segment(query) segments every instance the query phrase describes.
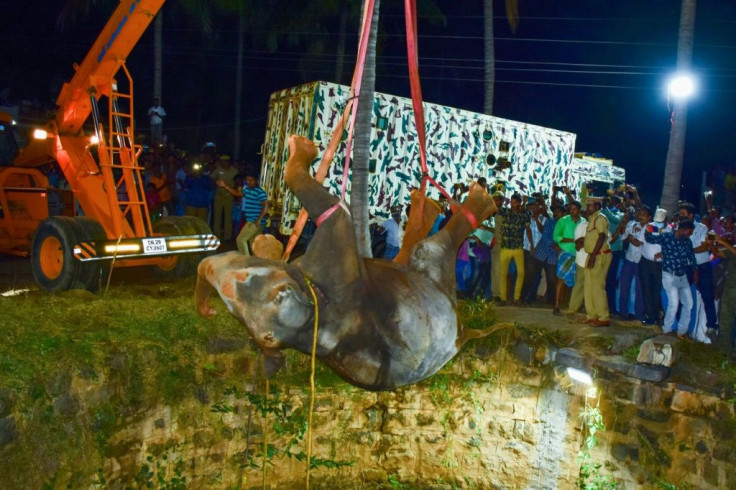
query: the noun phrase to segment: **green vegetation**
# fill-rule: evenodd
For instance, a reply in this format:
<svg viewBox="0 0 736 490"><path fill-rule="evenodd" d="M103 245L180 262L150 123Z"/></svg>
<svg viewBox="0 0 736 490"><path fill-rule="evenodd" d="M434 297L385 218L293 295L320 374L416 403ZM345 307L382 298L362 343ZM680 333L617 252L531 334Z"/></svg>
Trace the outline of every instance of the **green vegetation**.
<svg viewBox="0 0 736 490"><path fill-rule="evenodd" d="M583 433L583 448L579 451L577 459L580 465L578 480L578 488L586 490L602 490L614 489L618 488L618 484L612 476L601 473L602 463L593 459L590 452L598 445L597 433L605 430L602 413L597 405L591 407L586 396L585 405L580 415L582 421Z"/></svg>
<svg viewBox="0 0 736 490"><path fill-rule="evenodd" d="M20 438L17 443L0 448L0 480L13 487L49 485L53 487L71 486L77 489L89 485L105 457L136 453L135 445L110 439L124 425L144 415L145 411L159 404L173 404L190 398L207 399L207 390L225 383L216 366L205 367L208 345L217 339L226 339L241 346L247 343L246 331L218 304L221 313L209 321L199 317L193 305L193 284L192 279L165 285L121 286L103 296L80 291L51 294L35 291L17 297L0 297L3 321L0 337L0 417L14 413L15 431L9 431L9 436ZM85 400L72 383L76 378L100 390L100 395ZM155 472L156 486L162 487L154 464L145 473ZM173 476L166 480L170 489L177 486ZM35 468L27 473L17 468Z"/></svg>

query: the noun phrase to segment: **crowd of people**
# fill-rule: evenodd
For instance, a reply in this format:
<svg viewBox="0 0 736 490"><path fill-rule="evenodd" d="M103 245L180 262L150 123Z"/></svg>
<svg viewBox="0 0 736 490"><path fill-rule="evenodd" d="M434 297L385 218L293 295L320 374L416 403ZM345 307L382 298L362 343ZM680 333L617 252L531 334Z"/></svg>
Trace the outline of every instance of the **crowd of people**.
<svg viewBox="0 0 736 490"><path fill-rule="evenodd" d="M694 205L680 201L677 214L669 215L665 209L654 209L642 203L636 188L628 184L597 197L585 192L576 197L569 188L555 188L552 197L536 193L526 197L514 192L509 198L500 190L490 189L499 211L473 231L458 251L456 262L457 289L459 297L492 299L500 305L539 306L550 308L552 315L567 315L568 319L596 327L607 327L614 321L638 321L655 332L711 344L719 334L718 308L725 284L725 257L734 253L734 214L723 214L721 207L714 205L712 193L706 197L707 213L698 216ZM400 244L401 209L393 206L391 219L383 224L388 236L384 256L389 259ZM452 213L451 208L443 201L443 209L433 231L440 229ZM478 182L487 187L484 178Z"/></svg>
<svg viewBox="0 0 736 490"><path fill-rule="evenodd" d="M526 196L515 193L509 197L496 185L490 188L482 177L477 182L490 191L499 211L473 231L460 248L455 261L458 297L492 299L500 305L546 306L552 313L596 327L606 327L613 321L639 321L657 332L711 344L719 334L718 308L725 284L725 256L736 253L735 215L723 213L717 193L706 192L706 213L699 217L693 204L680 201L678 211L669 217L665 209L654 209L642 203L636 188L627 184L597 197L584 191L578 197L567 188L555 188L552 197L536 193ZM269 223L267 194L258 185L256 166L232 161L229 156L207 151L194 159L179 153L157 149L142 155L147 203L153 222L166 215L188 215L203 219L223 242L234 241L239 251L248 254L254 238L265 230ZM392 259L401 247L403 209L392 205L389 219L376 228L382 246L374 249L374 256ZM442 210L431 233L439 231L453 214L447 200L439 202ZM63 176L53 169L49 175L52 186L63 188ZM467 187L460 185L454 187L454 199L460 202Z"/></svg>
<svg viewBox="0 0 736 490"><path fill-rule="evenodd" d="M195 156L190 156L182 152L168 150L160 146L141 155L139 162L145 170L141 173L145 191L145 197L151 220L153 224L165 216L191 216L198 217L210 225L214 233L223 242L234 241L241 253L250 253L250 246L257 235L263 232L269 223L267 194L258 185L258 170L254 165L232 160L228 155L207 151ZM68 184L56 165L47 168L50 186L59 189L68 189ZM119 201L127 201L127 191L123 185L117 189ZM51 214L62 214L61 202L53 206L50 198ZM83 211L77 209L78 215Z"/></svg>

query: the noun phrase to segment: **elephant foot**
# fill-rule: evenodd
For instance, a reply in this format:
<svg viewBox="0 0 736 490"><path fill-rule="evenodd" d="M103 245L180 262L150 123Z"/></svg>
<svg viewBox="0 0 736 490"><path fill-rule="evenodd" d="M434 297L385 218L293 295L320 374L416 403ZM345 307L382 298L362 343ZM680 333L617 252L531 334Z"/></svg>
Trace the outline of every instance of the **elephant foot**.
<svg viewBox="0 0 736 490"><path fill-rule="evenodd" d="M285 166L284 178L287 185L294 189L293 185L298 185L300 180L302 180L305 176L309 177L308 169L317 156L318 152L316 147L312 141L300 135L292 135L289 140L289 147L290 155Z"/></svg>
<svg viewBox="0 0 736 490"><path fill-rule="evenodd" d="M474 182L470 187L469 192L467 197L461 206L471 212L476 219L478 224L482 223L485 220L493 213L497 211L495 203L487 191L481 186Z"/></svg>
<svg viewBox="0 0 736 490"><path fill-rule="evenodd" d="M394 263L406 264L410 261L411 252L415 244L427 237L433 226L435 221L441 210L438 204L431 199L423 195L417 190L413 190L411 194L411 209L400 251L394 259Z"/></svg>

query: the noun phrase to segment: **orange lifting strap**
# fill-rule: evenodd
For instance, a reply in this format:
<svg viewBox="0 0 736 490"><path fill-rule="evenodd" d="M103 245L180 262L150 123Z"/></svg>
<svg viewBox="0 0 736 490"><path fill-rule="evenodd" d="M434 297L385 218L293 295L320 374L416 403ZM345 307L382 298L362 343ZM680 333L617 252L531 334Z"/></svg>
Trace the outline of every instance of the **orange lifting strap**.
<svg viewBox="0 0 736 490"><path fill-rule="evenodd" d="M457 208L456 203L445 189L440 186L428 173L426 153L426 131L418 64L416 10L416 0L405 0L405 14L407 50L412 101L419 145L422 173L419 206L412 206L406 230L421 228L426 203L426 182L430 182ZM369 36L375 4L375 0L366 0L365 5L357 59L351 84L350 97L343 113L333 133L314 178L319 184L323 182L336 150L350 115L350 122L346 147L346 154L340 199L343 207L348 177L354 125L358 107L358 96L360 92ZM302 206L289 241L282 257L283 262L288 260L302 232L308 217L306 211ZM318 225L338 208L334 206L316 221ZM401 263L400 254L396 261Z"/></svg>

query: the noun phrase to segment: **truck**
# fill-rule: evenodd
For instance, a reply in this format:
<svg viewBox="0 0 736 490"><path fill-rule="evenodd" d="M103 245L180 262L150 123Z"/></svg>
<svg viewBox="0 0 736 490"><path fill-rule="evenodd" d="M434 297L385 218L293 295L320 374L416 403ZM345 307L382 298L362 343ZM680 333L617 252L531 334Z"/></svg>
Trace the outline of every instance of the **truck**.
<svg viewBox="0 0 736 490"><path fill-rule="evenodd" d="M29 256L34 277L40 287L51 292L77 288L97 290L114 262L114 267L152 266L163 277L179 277L194 273L201 256L217 249L219 242L204 221L191 217L168 217L152 223L146 201L142 168L138 161L143 148L134 143L133 80L126 66L126 58L163 4L165 0L121 0L81 64L76 65L73 77L64 84L56 101L57 112L44 128L37 128L27 146L21 149L10 165L0 167L0 253ZM69 185L67 200L77 204L54 206L49 197L58 192L50 190L48 178L40 168L57 164Z"/></svg>
<svg viewBox="0 0 736 490"><path fill-rule="evenodd" d="M427 140L427 161L429 174L448 191L456 184L466 184L481 177L509 194L517 191L528 196L536 191L549 195L559 187L581 190L584 186L597 182L609 187L625 181L625 171L608 160L575 155L576 134L431 103L424 103ZM272 219L279 220L279 233L290 234L300 207L299 201L283 185L283 169L288 156L288 138L290 134L299 134L313 140L322 154L350 96L350 87L322 81L318 81L275 92L270 96L265 137L262 148L261 185L268 195L270 209L276 210ZM388 219L391 205L410 203L410 191L420 186L421 174L418 143L411 99L376 92L373 105L370 162L370 214L374 223ZM340 194L346 145L344 136L323 185L336 195ZM437 200L441 195L435 187L427 186L428 196Z"/></svg>

